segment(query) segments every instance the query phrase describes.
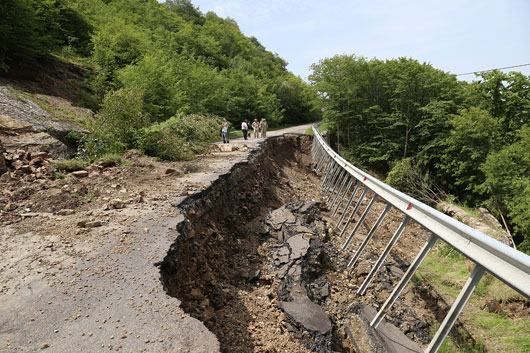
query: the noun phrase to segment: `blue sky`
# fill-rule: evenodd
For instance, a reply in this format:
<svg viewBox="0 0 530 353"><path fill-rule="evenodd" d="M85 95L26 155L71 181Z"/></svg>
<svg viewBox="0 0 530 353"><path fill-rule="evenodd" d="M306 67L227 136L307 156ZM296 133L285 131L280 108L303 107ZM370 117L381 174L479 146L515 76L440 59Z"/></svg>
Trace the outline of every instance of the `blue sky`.
<svg viewBox="0 0 530 353"><path fill-rule="evenodd" d="M475 1L457 0L431 1L403 0L399 1L379 0L348 1L342 0L315 1L309 0L191 0L203 13L213 11L222 17L230 17L236 20L243 33L248 36L254 36L269 50L277 53L289 63L288 70L306 79L310 72L309 65L324 58L339 54L353 54L370 58L388 59L404 56L431 63L434 67L457 74L508 66L530 63L530 0L487 0ZM530 66L514 69L530 76ZM474 75L458 77L470 81Z"/></svg>

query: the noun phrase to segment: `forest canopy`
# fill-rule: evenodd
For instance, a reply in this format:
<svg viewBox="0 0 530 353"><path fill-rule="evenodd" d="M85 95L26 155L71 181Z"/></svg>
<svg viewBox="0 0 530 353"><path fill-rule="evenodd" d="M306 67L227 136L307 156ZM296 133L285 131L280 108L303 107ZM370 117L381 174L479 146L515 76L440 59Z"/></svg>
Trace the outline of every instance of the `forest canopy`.
<svg viewBox="0 0 530 353"><path fill-rule="evenodd" d="M225 117L236 127L245 119L266 118L271 126L301 123L320 119L320 110L316 107L317 97L310 85L286 69L287 63L276 54L269 51L254 37L246 37L240 30L236 22L229 18L221 18L212 12L204 14L188 0L168 0L163 3L153 0L4 0L0 4L3 19L0 25L0 70L4 70L21 60L41 60L53 56L83 64L92 72L86 83L91 95L82 102L104 117L91 126L104 125L95 130L101 133L95 146L109 144L114 151L140 147L141 133L154 124L160 124L173 117L196 116L197 125L207 123L199 115L213 117L209 124L217 130L215 116ZM141 99L133 105L141 110L133 116L112 117L116 110L104 108L105 102L120 106L119 99L130 100L133 90L135 99ZM129 119L134 122L136 134L112 134L122 127L107 124L122 124ZM105 139L109 136L127 137L119 141ZM138 114L142 116L140 127L138 123ZM151 146L151 153L158 154Z"/></svg>
<svg viewBox="0 0 530 353"><path fill-rule="evenodd" d="M426 202L434 203L445 195L451 195L464 204L473 207L484 206L499 217L503 215L508 221L520 250L530 253L530 119L530 77L517 72L506 73L495 71L482 73L471 83L458 81L456 76L434 68L429 64L406 58L388 60L368 59L351 55L340 55L324 59L312 66L311 83L318 92L324 109L323 117L332 142L342 155L354 163L387 178L390 184Z"/></svg>
<svg viewBox="0 0 530 353"><path fill-rule="evenodd" d="M136 147L151 155L166 159L186 159L203 151L207 144L217 139L220 117L226 117L236 128L243 119L266 118L271 125L305 123L323 118L333 145L350 161L381 176L394 186L426 202L433 202L442 195L450 195L468 206L485 206L496 215L505 217L521 250L530 252L530 78L519 73L494 71L482 73L471 83L458 80L456 76L410 58L400 58L388 60L370 59L353 55L339 55L314 63L308 83L288 71L284 60L264 47L257 38L244 36L234 19L218 17L214 12L203 13L188 0L168 0L163 3L153 0L2 0L0 4L0 71L6 71L21 61L67 60L86 67L88 73L80 102L98 113L95 119L87 124L93 133L85 138L83 156L90 158L109 152L119 153Z"/></svg>

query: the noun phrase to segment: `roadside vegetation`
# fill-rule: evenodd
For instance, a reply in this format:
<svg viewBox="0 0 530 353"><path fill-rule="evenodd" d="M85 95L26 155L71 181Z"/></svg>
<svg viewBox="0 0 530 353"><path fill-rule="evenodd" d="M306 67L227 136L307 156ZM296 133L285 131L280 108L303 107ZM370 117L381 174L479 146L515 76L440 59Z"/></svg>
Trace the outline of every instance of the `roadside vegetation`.
<svg viewBox="0 0 530 353"><path fill-rule="evenodd" d="M0 13L9 14L0 26L0 40L3 50L0 56L0 70L8 74L20 70L20 63L51 66L55 62L70 63L82 68L84 79L64 81L62 87L80 104L96 112L94 116L75 117L71 110L50 101L45 97L35 97L40 106L50 113L53 119L71 122L88 127L92 133L82 138L84 142L80 157L91 158L107 153L121 153L132 148L142 149L145 153L164 159L189 159L218 137L220 117L226 117L233 126L239 126L242 120L266 118L272 128L286 124L297 124L320 119L320 111L317 107L317 96L308 83L288 71L284 60L264 47L256 38L243 36L235 20L219 18L214 12L202 13L188 0L169 0L164 2L137 0L5 0L0 5Z"/></svg>
<svg viewBox="0 0 530 353"><path fill-rule="evenodd" d="M354 56L342 55L322 60L312 66L311 82L319 94L324 111L323 116L332 142L347 159L380 175L386 176L390 184L432 205L450 196L468 207L485 207L500 220L504 217L520 251L530 254L530 155L527 150L530 143L530 77L517 72L506 73L495 71L482 73L471 83L460 81L453 75L412 59L402 58L385 61Z"/></svg>
<svg viewBox="0 0 530 353"><path fill-rule="evenodd" d="M466 328L456 327L444 343L440 352L483 352L487 351L504 352L526 352L530 350L530 337L527 330L530 325L527 304L522 296L488 273L484 277L479 283L473 295L459 318ZM451 304L457 297L461 289L466 281L473 266L472 262L445 243L439 243L428 256L413 278L413 286L420 289L428 284L435 292L440 294L445 302ZM436 322L431 322L433 336L440 325Z"/></svg>
<svg viewBox="0 0 530 353"><path fill-rule="evenodd" d="M385 61L354 56L341 55L321 60L312 67L311 83L318 92L324 109L323 120L332 144L347 159L385 179L387 183L433 206L441 201L448 201L462 205L469 210L484 206L504 224L505 220L519 250L530 254L530 136L530 77L515 72L505 73L498 71L482 73L471 83L459 81L455 76L413 59L403 58ZM459 319L463 324L454 328L442 347L441 352L525 352L530 350L528 307L528 301L491 275L486 273ZM413 279L412 287L427 303L430 296L441 297L446 306L452 304L467 280L472 269L472 262L446 244L439 244L429 255ZM431 327L433 336L443 317L433 312Z"/></svg>

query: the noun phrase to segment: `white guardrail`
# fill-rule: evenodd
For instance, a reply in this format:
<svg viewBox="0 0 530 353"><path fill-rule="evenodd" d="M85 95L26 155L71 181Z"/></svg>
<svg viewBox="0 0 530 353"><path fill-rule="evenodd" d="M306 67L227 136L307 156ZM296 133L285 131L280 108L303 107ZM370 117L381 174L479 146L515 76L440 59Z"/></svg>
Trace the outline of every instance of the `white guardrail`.
<svg viewBox="0 0 530 353"><path fill-rule="evenodd" d="M318 125L313 125L314 136L312 150L312 156L316 173L321 174L323 191L331 210L334 217L347 199L347 201L337 225L339 231L345 219L346 221L339 236L350 230L349 226L368 191L374 194L343 245L343 250L348 247L354 235L377 199L383 199L388 204L369 232L349 263L347 267L353 267L366 246L390 209L394 207L404 214L404 219L374 266L359 289L357 293L363 295L410 220L413 220L432 232L431 237L421 250L401 280L396 286L371 323L372 327L377 328L383 317L385 312L395 301L438 239L443 240L475 263L475 267L466 283L425 352L437 352L471 295L486 270L526 297L530 299L530 256L516 250L458 221L387 185L352 165L344 159L326 143L318 130ZM356 196L362 188L363 190L356 200Z"/></svg>

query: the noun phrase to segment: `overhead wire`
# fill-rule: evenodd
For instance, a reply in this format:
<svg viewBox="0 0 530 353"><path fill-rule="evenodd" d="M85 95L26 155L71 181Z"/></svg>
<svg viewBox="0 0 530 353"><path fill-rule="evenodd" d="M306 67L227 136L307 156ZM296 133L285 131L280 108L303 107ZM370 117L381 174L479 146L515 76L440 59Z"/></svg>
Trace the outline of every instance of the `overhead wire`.
<svg viewBox="0 0 530 353"><path fill-rule="evenodd" d="M458 74L455 76L461 76L466 75L483 73L497 70L501 70L515 68L519 67L530 66L530 63L526 63L528 64L523 64L505 67L492 69L479 71L470 72L466 73Z"/></svg>

